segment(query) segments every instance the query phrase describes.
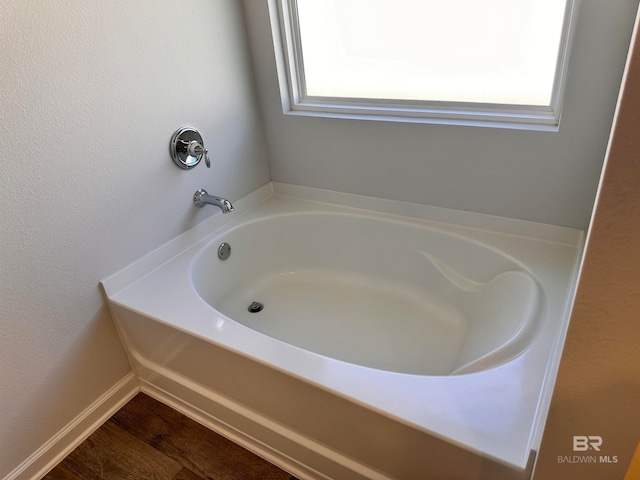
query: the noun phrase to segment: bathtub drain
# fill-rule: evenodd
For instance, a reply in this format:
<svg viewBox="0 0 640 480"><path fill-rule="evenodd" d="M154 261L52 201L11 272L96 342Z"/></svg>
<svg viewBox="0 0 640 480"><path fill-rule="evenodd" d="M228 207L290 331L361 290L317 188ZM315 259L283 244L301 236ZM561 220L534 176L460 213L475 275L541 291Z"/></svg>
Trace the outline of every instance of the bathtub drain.
<svg viewBox="0 0 640 480"><path fill-rule="evenodd" d="M248 309L249 312L254 313L260 312L263 308L264 307L262 303L253 301L249 306Z"/></svg>

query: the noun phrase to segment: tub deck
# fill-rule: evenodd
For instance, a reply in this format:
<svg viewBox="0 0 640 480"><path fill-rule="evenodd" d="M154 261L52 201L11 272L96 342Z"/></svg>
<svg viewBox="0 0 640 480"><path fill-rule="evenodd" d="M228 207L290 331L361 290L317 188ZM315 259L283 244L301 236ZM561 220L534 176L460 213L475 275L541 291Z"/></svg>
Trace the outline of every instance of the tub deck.
<svg viewBox="0 0 640 480"><path fill-rule="evenodd" d="M388 478L383 472L402 478L416 478L393 461L393 450L377 453L374 443L361 450L339 437L367 444L367 434L355 440L347 431L332 439L330 429L300 416L300 406L296 407L295 395L304 396L311 416L326 408L331 421L338 422L343 414L397 432L401 437L414 438L411 443L434 452L430 459L416 451L415 463L423 468L438 468L443 455L451 455L451 472L456 471L455 460L480 467L491 478L524 478L540 441L568 321L583 233L562 228L311 189L271 183L236 203L233 215L216 215L103 282L110 307L130 356L147 392L171 401L194 417L206 411L213 428L231 428L231 435L243 436L243 422L229 420L240 416L271 432L262 434L245 425L251 438L261 437L254 450L267 443L277 446L266 456L281 465L296 474L307 464L318 463L309 471L345 467L350 472L366 471L362 477L346 476L342 478ZM234 307L221 307L227 314L214 310L193 288L188 267L205 245L235 225L260 217L305 211L362 213L364 207L385 219L402 212L402 220L462 235L505 252L526 266L544 291L545 300L540 329L529 347L518 357L495 367L473 373L449 376L405 374L361 366L299 348L232 320ZM310 276L294 286L302 290L291 308L304 308L304 297L318 277ZM318 441L311 450L322 453L322 445L333 445L321 461L300 447ZM267 282L262 286L277 306L280 286ZM331 468L322 462L339 454L335 451L347 454ZM283 445L284 438L298 438L297 445ZM261 380L270 377L275 393ZM419 303L407 302L407 309L421 308ZM290 467L297 454L302 459L297 467ZM309 387L322 402L311 400ZM368 430L364 424L353 428ZM226 410L214 412L222 404ZM323 478L306 472L310 478Z"/></svg>

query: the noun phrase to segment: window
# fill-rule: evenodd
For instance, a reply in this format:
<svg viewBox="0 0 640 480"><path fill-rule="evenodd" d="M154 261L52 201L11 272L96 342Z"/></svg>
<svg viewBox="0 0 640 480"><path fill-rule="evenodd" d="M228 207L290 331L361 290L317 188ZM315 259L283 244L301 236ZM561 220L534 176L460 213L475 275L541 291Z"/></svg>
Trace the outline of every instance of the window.
<svg viewBox="0 0 640 480"><path fill-rule="evenodd" d="M284 112L294 114L425 122L495 125L517 128L557 129L560 116L570 34L575 0L272 0L275 42L279 53L279 73Z"/></svg>

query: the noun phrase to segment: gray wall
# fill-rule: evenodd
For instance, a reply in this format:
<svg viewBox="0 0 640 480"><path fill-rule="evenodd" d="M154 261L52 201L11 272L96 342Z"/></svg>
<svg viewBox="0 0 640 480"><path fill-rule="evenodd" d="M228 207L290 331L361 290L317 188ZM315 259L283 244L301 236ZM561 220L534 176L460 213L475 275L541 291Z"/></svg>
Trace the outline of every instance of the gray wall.
<svg viewBox="0 0 640 480"><path fill-rule="evenodd" d="M534 473L533 480L578 479L582 480L623 479L640 479L639 445L640 417L637 410L640 403L640 327L638 316L640 309L640 256L637 251L640 234L640 161L640 14L636 20L633 48L627 67L625 85L618 108L613 134L600 185L595 213L590 228L577 291L552 399ZM577 432L593 432L604 440L597 460L605 455L617 463L600 462L596 464L559 462L558 457L591 455L591 452L573 452L572 438Z"/></svg>
<svg viewBox="0 0 640 480"><path fill-rule="evenodd" d="M89 0L1 0L0 5L0 401L0 479L4 477L128 373L130 368L98 288L99 281L216 212L213 208L198 210L191 205L192 194L199 186L235 201L269 180L268 163L253 88L240 4L235 0L111 0L104 2ZM192 171L182 171L170 159L167 148L173 131L185 123L200 128L214 163L209 171L202 164Z"/></svg>
<svg viewBox="0 0 640 480"><path fill-rule="evenodd" d="M451 126L426 125L300 117L282 114L266 0L245 0L244 4L258 85L270 161L272 180L327 189L523 219L584 229L588 224L607 142L638 0L582 0L568 78L565 108L558 133Z"/></svg>

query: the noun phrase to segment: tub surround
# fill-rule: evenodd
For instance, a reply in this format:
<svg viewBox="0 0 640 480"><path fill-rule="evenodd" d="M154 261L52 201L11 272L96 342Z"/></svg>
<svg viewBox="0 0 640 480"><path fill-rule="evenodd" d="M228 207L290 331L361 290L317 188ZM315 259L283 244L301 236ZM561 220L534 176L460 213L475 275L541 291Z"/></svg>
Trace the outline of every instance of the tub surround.
<svg viewBox="0 0 640 480"><path fill-rule="evenodd" d="M117 327L146 392L165 401L303 478L420 478L419 471L439 471L448 478L462 478L473 470L477 478L526 478L541 437L567 323L583 238L582 232L566 228L270 182L234 204L236 211L231 215L215 215L102 282ZM207 244L224 242L223 232L258 219L304 213L354 215L398 222L468 239L501 252L525 267L542 291L539 323L531 340L516 357L464 375L418 375L378 370L330 358L291 345L235 322L206 303L193 288L190 264ZM380 449L372 432L366 433L373 425L396 437L399 444ZM336 430L347 418L351 424L348 432ZM400 461L409 452L416 453L410 461ZM412 445L405 451L397 450L405 441ZM313 413L325 420L319 424Z"/></svg>

